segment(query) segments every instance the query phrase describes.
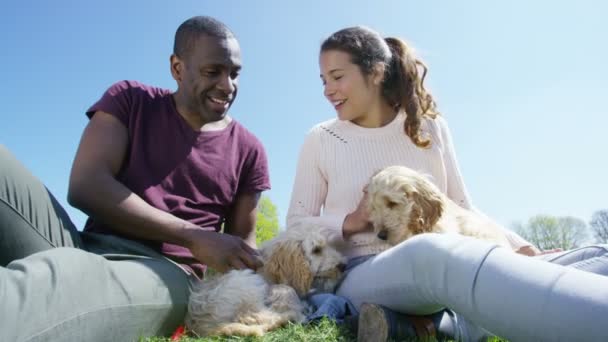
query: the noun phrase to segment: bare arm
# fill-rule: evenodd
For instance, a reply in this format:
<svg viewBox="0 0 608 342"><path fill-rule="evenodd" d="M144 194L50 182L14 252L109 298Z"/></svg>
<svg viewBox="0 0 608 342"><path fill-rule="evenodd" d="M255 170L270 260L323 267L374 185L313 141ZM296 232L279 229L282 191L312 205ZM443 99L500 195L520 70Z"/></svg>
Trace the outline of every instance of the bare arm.
<svg viewBox="0 0 608 342"><path fill-rule="evenodd" d="M247 244L253 248L256 248L256 229L257 209L257 205L260 197L260 193L244 193L237 196L236 202L230 214L227 218L224 228L224 232L242 238Z"/></svg>
<svg viewBox="0 0 608 342"><path fill-rule="evenodd" d="M124 160L128 143L127 130L119 120L105 112L98 112L93 117L85 129L72 167L69 184L68 199L70 204L80 209L89 215L96 218L113 227L116 231L129 236L169 242L181 245L187 245L187 238L185 232L190 228L198 228L187 222L151 206L138 196L133 193L115 178Z"/></svg>
<svg viewBox="0 0 608 342"><path fill-rule="evenodd" d="M235 267L241 269L244 265L255 269L259 263L251 254L250 248L240 239L202 230L190 223L149 205L140 197L132 192L115 178L124 160L128 144L128 133L126 127L117 119L108 113L96 112L85 129L73 164L69 182L68 199L69 203L91 216L111 226L116 231L130 237L173 243L189 248L197 259L219 270Z"/></svg>

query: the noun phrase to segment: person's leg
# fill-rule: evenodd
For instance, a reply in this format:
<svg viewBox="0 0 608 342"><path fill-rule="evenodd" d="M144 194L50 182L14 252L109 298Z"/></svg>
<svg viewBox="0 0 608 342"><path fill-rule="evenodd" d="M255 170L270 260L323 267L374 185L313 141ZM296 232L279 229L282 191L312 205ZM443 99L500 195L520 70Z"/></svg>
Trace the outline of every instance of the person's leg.
<svg viewBox="0 0 608 342"><path fill-rule="evenodd" d="M424 234L413 238L380 254L357 267L348 274L337 293L348 298L358 307L364 302L378 303L396 311L419 315L431 314L445 307L449 307L471 322L510 340L556 341L561 340L604 340L608 338L608 332L600 322L608 313L608 278L568 267L553 264L516 254L504 248L498 248L486 242L462 236L445 234ZM460 337L466 340L471 339L470 335Z"/></svg>
<svg viewBox="0 0 608 342"><path fill-rule="evenodd" d="M132 241L107 235L79 233L64 210L53 196L7 149L0 145L0 304L0 341L135 341L141 336L167 335L183 322L189 290L189 277L180 267L148 247Z"/></svg>
<svg viewBox="0 0 608 342"><path fill-rule="evenodd" d="M380 305L372 303L364 303L357 311L354 307L352 311L353 315L344 320L348 329L357 334L358 340L368 342L394 340L412 339L417 338L434 337L439 340L453 339L457 337L457 317L453 312L447 309L431 315L421 316L409 316L389 309ZM361 264L375 256L373 255L366 255L350 259L346 266L344 276ZM362 322L361 326L358 322Z"/></svg>
<svg viewBox="0 0 608 342"><path fill-rule="evenodd" d="M562 252L547 254L536 257L537 259L546 261L560 265L576 268L580 270L608 276L608 250L607 245L592 245ZM453 326L457 328L455 331L466 331L468 335L479 336L485 337L489 334L487 331L467 320L455 313Z"/></svg>
<svg viewBox="0 0 608 342"><path fill-rule="evenodd" d="M487 337L490 333L448 309L439 312L431 315L419 316L409 316L401 314L376 304L367 303L361 307L361 321L365 323L358 332L360 341L385 341L389 338L397 339L427 336L431 330L438 339L458 339L462 336L469 336L473 339ZM576 268L585 271L608 276L608 250L607 245L591 245L567 251L542 255L537 257L538 259L562 265Z"/></svg>
<svg viewBox="0 0 608 342"><path fill-rule="evenodd" d="M598 274L608 276L608 245L592 245L562 252L542 255L537 258L553 263L571 267L581 270Z"/></svg>
<svg viewBox="0 0 608 342"><path fill-rule="evenodd" d="M165 259L123 254L105 257L74 248L53 248L10 263L6 268L0 267L0 318L0 341L136 341L141 337L170 335L183 321L187 308L190 278L182 269Z"/></svg>
<svg viewBox="0 0 608 342"><path fill-rule="evenodd" d="M606 276L608 273L608 249L606 245L592 245L562 252L547 254L536 257L537 259L546 261L560 265L576 268L580 270L594 273ZM487 336L488 332L469 321L456 314L454 316L454 326L457 327L457 331L466 331L468 335L481 336Z"/></svg>
<svg viewBox="0 0 608 342"><path fill-rule="evenodd" d="M45 186L24 167L4 146L0 145L0 266L5 266L10 262L40 251L60 246L73 247L81 247L81 241L78 232L65 211Z"/></svg>

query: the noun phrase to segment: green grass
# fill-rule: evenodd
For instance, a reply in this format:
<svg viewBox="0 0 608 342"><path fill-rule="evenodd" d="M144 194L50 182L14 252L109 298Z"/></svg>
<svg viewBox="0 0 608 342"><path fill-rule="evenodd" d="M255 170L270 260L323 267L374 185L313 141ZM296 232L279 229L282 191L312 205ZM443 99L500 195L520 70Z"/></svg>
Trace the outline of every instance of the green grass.
<svg viewBox="0 0 608 342"><path fill-rule="evenodd" d="M222 341L237 342L296 342L300 341L311 342L333 341L344 342L356 341L356 336L350 334L347 329L334 323L328 319L324 319L317 324L306 325L296 324L291 324L285 327L268 333L263 338L249 337L217 337L197 338L185 337L179 340L181 342L217 342ZM170 342L170 338L148 338L146 339L141 339L140 342Z"/></svg>
<svg viewBox="0 0 608 342"><path fill-rule="evenodd" d="M201 338L183 337L178 342L218 342L222 341L235 342L308 342L328 342L326 341L347 342L356 341L356 336L349 331L344 327L336 324L332 321L328 319L324 319L317 324L309 325L291 324L283 328L267 333L263 338L247 337L213 337ZM168 338L143 338L138 342L173 342ZM491 339L490 341L495 342L506 341L499 339ZM436 340L424 340L429 342L433 342ZM409 340L413 342L418 340Z"/></svg>

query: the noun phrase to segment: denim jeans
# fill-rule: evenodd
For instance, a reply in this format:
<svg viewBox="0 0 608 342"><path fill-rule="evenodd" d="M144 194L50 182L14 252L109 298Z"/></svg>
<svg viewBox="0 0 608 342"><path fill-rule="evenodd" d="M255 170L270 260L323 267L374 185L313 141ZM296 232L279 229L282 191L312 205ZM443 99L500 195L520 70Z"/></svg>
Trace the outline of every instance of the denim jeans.
<svg viewBox="0 0 608 342"><path fill-rule="evenodd" d="M378 303L394 311L417 315L428 315L449 308L458 313L458 339L472 341L484 337L488 331L511 341L561 341L584 340L601 341L608 340L608 331L603 323L608 314L608 279L606 275L606 247L595 246L562 253L558 255L530 258L480 240L454 234L423 234L412 238L363 262L350 271L338 289L336 294L348 298L357 308L364 302ZM598 274L582 270L595 270L603 275Z"/></svg>

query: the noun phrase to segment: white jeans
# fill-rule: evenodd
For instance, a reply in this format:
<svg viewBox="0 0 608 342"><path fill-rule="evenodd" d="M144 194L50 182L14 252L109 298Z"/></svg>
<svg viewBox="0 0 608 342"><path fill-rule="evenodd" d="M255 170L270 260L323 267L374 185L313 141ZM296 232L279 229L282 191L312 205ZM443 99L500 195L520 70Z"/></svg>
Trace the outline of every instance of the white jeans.
<svg viewBox="0 0 608 342"><path fill-rule="evenodd" d="M458 235L442 234L423 234L410 239L368 260L350 271L338 290L336 294L349 298L357 308L364 302L378 303L396 311L419 315L434 313L446 307L458 313L462 319L459 324L469 328L459 327L462 340L476 340L480 335L477 325L511 341L571 341L575 340L608 341L608 328L603 324L608 316L608 277L556 264L560 261L567 264L568 257L574 260L575 252L564 252L557 256L547 256L543 258L530 258L476 239ZM598 268L607 271L605 248L598 247L594 256L586 259L603 258L590 262L578 260L569 263L584 268L590 264L604 264Z"/></svg>

